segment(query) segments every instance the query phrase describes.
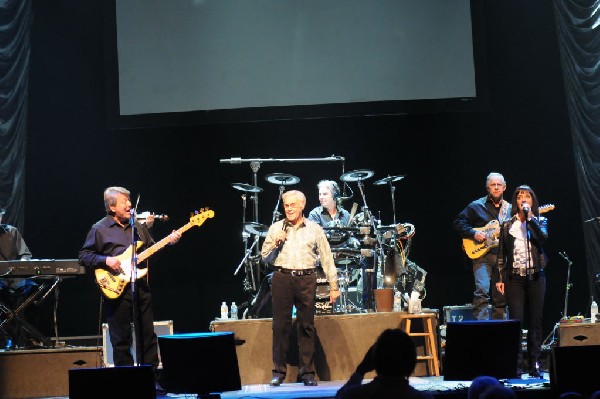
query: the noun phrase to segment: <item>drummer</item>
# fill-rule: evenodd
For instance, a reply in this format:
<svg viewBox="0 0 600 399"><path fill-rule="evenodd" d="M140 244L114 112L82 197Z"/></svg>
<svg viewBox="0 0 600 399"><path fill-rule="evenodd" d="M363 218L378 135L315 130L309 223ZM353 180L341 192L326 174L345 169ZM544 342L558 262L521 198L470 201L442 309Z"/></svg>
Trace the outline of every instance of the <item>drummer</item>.
<svg viewBox="0 0 600 399"><path fill-rule="evenodd" d="M347 227L350 219L350 213L346 210L338 203L340 196L340 190L338 185L335 181L329 180L321 180L317 185L320 205L311 210L308 216L308 219L313 221L324 227Z"/></svg>

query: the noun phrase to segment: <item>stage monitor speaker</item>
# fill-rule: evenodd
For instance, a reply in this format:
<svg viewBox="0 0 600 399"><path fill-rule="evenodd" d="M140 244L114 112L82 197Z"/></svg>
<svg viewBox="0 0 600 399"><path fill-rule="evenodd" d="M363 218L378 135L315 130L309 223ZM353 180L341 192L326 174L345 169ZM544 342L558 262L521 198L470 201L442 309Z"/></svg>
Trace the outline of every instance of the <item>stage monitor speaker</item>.
<svg viewBox="0 0 600 399"><path fill-rule="evenodd" d="M164 388L171 393L185 393L205 395L227 391L241 390L241 382L233 332L216 332L214 333L202 333L180 334L158 337L163 366Z"/></svg>
<svg viewBox="0 0 600 399"><path fill-rule="evenodd" d="M104 399L108 397L114 397L148 399L155 399L156 395L153 371L150 365L142 366L123 366L104 368L91 368L69 369L69 399Z"/></svg>
<svg viewBox="0 0 600 399"><path fill-rule="evenodd" d="M447 322L445 354L443 362L443 368L444 380L452 380L469 381L480 375L486 375L495 377L499 379L512 378L517 376L518 353L520 349L521 329L519 320L480 320L476 321Z"/></svg>
<svg viewBox="0 0 600 399"><path fill-rule="evenodd" d="M586 346L574 346L556 347L552 349L550 368L550 381L552 389L557 393L563 393L569 391L574 391L587 396L593 392L600 389L600 379L598 379L598 370L595 363L600 357L600 345L590 345Z"/></svg>

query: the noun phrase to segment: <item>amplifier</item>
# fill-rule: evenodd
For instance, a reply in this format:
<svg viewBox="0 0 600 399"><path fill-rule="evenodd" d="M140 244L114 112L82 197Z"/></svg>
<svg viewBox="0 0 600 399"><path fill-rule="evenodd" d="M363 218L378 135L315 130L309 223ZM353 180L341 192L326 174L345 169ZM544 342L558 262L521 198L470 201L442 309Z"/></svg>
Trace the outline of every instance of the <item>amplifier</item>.
<svg viewBox="0 0 600 399"><path fill-rule="evenodd" d="M600 323L581 322L583 323L559 324L558 328L559 342L559 347L570 346L579 346L600 345Z"/></svg>
<svg viewBox="0 0 600 399"><path fill-rule="evenodd" d="M453 322L461 322L469 320L474 320L473 313L473 304L465 304L467 305L455 306L443 306L444 323ZM489 317L491 320L492 310L492 306L488 304L488 311Z"/></svg>
<svg viewBox="0 0 600 399"><path fill-rule="evenodd" d="M112 346L108 332L108 326L107 322L102 324L103 340L103 362L105 367L114 367L113 354L113 350ZM168 335L174 335L173 320L167 320L165 321L154 321L154 331L157 336ZM135 361L136 355L136 351L132 344L132 347L130 347L130 351ZM162 368L162 364L158 366ZM160 357L160 350L159 352L159 359Z"/></svg>

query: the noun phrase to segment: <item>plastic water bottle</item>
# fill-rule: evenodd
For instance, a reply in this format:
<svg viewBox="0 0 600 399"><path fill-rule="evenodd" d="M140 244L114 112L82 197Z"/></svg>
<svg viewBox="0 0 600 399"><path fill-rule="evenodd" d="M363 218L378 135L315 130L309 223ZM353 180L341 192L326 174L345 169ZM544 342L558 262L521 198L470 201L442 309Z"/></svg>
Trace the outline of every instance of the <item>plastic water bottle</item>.
<svg viewBox="0 0 600 399"><path fill-rule="evenodd" d="M396 291L394 295L393 310L397 312L402 311L402 302L401 293L400 291Z"/></svg>
<svg viewBox="0 0 600 399"><path fill-rule="evenodd" d="M232 302L230 310L230 319L235 320L239 319L238 318L238 310L237 306L235 302Z"/></svg>
<svg viewBox="0 0 600 399"><path fill-rule="evenodd" d="M228 319L228 315L229 311L228 307L225 301L223 301L221 307L220 313L221 313L220 318L223 319Z"/></svg>
<svg viewBox="0 0 600 399"><path fill-rule="evenodd" d="M598 312L598 305L596 301L592 298L591 309L591 322L594 323L596 322L596 315Z"/></svg>

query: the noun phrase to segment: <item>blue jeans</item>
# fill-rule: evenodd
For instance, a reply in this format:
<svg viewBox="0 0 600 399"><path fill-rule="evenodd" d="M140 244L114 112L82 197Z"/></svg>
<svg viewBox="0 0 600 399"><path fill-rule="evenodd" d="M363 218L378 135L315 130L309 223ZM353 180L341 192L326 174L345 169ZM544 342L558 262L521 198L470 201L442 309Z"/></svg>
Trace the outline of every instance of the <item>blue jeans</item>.
<svg viewBox="0 0 600 399"><path fill-rule="evenodd" d="M506 319L506 301L505 296L499 293L494 285L499 279L498 269L495 267L496 263L497 255L489 252L481 257L473 260L473 270L475 289L473 296L473 316L475 320L500 319ZM492 314L490 318L488 305L492 303Z"/></svg>

